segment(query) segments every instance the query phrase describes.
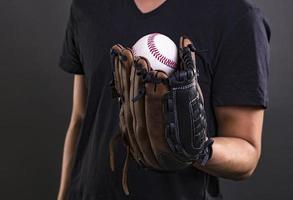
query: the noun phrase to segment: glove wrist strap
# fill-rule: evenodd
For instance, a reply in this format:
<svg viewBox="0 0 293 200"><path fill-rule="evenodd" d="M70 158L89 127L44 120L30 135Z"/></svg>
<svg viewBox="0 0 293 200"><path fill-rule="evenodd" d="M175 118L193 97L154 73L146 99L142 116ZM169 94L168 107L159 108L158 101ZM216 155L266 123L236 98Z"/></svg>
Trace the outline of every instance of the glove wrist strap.
<svg viewBox="0 0 293 200"><path fill-rule="evenodd" d="M214 140L210 138L208 138L208 139L204 145L203 151L201 155L199 156L199 160L197 161L201 166L205 166L207 163L211 158L213 153L213 149L212 146L214 142Z"/></svg>

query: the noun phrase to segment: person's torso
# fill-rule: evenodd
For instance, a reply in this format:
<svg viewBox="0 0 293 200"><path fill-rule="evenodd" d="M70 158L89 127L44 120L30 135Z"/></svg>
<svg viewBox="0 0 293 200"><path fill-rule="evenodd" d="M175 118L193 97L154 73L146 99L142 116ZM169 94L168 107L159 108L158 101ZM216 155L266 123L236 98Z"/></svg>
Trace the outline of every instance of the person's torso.
<svg viewBox="0 0 293 200"><path fill-rule="evenodd" d="M236 22L233 19L245 12L247 6L245 1L237 0L233 3L228 0L221 1L209 0L167 0L161 6L146 14L141 13L132 0L75 0L74 6L77 23L77 38L80 51L80 57L85 73L88 91L88 95L86 116L81 133L75 166L72 174L73 178L71 186L74 191L81 191L98 199L115 199L114 195L120 199L126 198L122 192L121 179L121 172L125 154L124 146L120 144L117 150L117 164L115 173L110 172L108 149L109 140L118 130L119 105L116 99L112 99L109 83L112 78L109 50L113 45L118 43L126 47L130 47L143 36L154 32L163 34L169 37L178 45L180 36L185 35L191 39L198 50L208 50L204 55L206 66L198 60L197 65L199 73L199 83L203 92L208 122L208 132L212 137L217 135L217 126L212 103L212 80L214 67L220 54L219 50L224 36L229 30L229 26ZM130 164L129 173L129 187L131 191L131 198L138 200L163 199L174 200L187 200L208 199L206 195L220 198L218 182L217 178L208 175L192 167L177 173L160 173L139 169L133 160Z"/></svg>

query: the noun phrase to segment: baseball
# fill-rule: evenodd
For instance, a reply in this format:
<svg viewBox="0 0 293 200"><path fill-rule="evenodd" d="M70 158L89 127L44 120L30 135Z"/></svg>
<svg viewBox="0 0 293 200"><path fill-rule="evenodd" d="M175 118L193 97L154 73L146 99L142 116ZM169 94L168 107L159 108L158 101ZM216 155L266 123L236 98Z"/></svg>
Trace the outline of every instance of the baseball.
<svg viewBox="0 0 293 200"><path fill-rule="evenodd" d="M133 45L132 49L135 56L141 56L147 58L150 64L152 69L157 70L162 70L168 75L172 73L176 67L177 63L178 52L176 44L168 37L162 34L158 33L151 33L141 38Z"/></svg>

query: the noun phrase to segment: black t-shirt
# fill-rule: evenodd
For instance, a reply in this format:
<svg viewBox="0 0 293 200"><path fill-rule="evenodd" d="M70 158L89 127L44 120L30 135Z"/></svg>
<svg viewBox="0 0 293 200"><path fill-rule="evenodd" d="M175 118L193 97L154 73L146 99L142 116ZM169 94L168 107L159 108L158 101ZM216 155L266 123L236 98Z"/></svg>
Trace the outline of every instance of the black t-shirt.
<svg viewBox="0 0 293 200"><path fill-rule="evenodd" d="M197 49L208 50L204 56L207 66L198 61L199 83L203 91L208 122L208 134L212 137L218 136L217 125L214 110L216 106L258 105L266 108L268 104L268 93L267 89L270 29L260 10L246 0L167 0L158 8L145 14L139 11L133 0L74 0L71 7L62 54L60 58L59 66L65 71L75 74L84 74L88 91L86 106L86 114L80 133L72 175L69 195L71 200L119 200L124 199L147 200L181 200L222 199L217 178L191 167L176 173L162 173L141 169L134 161L130 161L129 172L129 180L130 196L126 197L123 192L121 183L122 169L126 153L121 142L116 149L116 171L112 173L109 167L109 155L108 148L109 140L118 130L118 119L119 107L117 99L112 99L109 83L112 78L109 51L112 46L117 43L130 47L143 36L154 32L161 33L169 37L178 45L180 35L186 35L193 41Z"/></svg>

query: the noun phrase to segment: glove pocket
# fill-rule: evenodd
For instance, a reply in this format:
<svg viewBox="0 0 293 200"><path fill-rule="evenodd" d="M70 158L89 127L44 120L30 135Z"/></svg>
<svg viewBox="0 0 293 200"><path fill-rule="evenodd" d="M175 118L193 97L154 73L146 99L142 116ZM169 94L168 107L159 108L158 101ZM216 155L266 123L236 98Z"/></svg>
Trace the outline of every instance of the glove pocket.
<svg viewBox="0 0 293 200"><path fill-rule="evenodd" d="M164 103L164 97L166 93L168 93L169 89L168 85L162 83L158 83L154 84L153 82L147 82L145 85L146 94L145 92L145 112L146 128L150 142L153 152L158 164L157 170L167 171L174 170L176 165L176 169L182 165L182 163L178 164L179 160L177 161L170 149L165 136L165 128ZM164 73L158 72L149 72L152 73L157 73L156 76L163 78L167 78Z"/></svg>

